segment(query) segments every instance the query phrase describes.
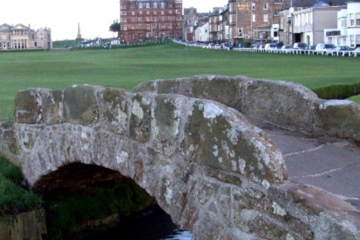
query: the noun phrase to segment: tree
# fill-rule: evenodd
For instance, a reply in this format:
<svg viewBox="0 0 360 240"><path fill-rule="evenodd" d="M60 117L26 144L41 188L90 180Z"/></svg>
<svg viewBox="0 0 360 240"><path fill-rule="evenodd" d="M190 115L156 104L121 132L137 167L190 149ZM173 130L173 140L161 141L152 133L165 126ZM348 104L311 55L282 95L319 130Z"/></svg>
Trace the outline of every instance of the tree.
<svg viewBox="0 0 360 240"><path fill-rule="evenodd" d="M118 34L118 36L120 36L121 26L119 22L113 22L115 23L111 24L109 30L113 32L117 32Z"/></svg>

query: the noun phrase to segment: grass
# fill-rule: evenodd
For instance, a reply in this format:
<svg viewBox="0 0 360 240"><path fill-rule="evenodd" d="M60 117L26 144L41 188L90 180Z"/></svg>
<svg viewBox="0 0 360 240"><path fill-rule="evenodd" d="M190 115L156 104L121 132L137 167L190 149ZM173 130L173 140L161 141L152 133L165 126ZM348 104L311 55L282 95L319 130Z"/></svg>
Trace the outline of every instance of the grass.
<svg viewBox="0 0 360 240"><path fill-rule="evenodd" d="M355 95L357 96L354 96L350 98L347 99L350 100L360 104L360 95Z"/></svg>
<svg viewBox="0 0 360 240"><path fill-rule="evenodd" d="M0 215L7 214L12 214L21 212L36 207L40 206L42 202L41 198L32 192L22 187L21 183L23 179L22 174L19 168L10 163L6 160L0 157Z"/></svg>
<svg viewBox="0 0 360 240"><path fill-rule="evenodd" d="M208 50L195 48L188 48L177 45L171 44L158 46L138 48L105 50L63 51L11 53L0 53L0 60L0 116L11 119L14 108L14 97L17 91L21 89L40 87L60 89L75 84L93 84L123 88L130 90L139 83L150 80L190 76L200 74L246 75L252 77L285 80L303 84L311 88L316 88L339 84L351 84L360 82L360 60L353 58L340 58L321 56L299 56L277 55L246 53Z"/></svg>

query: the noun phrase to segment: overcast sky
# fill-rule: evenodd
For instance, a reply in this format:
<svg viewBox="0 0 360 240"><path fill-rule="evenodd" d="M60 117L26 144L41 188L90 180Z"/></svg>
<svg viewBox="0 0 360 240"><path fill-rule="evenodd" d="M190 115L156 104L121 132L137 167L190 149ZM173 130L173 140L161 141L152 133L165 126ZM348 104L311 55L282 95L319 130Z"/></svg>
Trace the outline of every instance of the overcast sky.
<svg viewBox="0 0 360 240"><path fill-rule="evenodd" d="M81 31L84 38L93 38L98 36L105 37L110 37L114 35L108 31L109 26L114 20L118 20L120 13L119 0L0 0L0 24L5 23L13 25L19 23L29 25L33 28L48 27L52 28L52 35L54 40L69 39L75 39L77 32L77 25L79 21L81 25ZM202 11L208 11L214 7L218 6L222 6L226 4L227 0L183 0L185 7L195 7Z"/></svg>

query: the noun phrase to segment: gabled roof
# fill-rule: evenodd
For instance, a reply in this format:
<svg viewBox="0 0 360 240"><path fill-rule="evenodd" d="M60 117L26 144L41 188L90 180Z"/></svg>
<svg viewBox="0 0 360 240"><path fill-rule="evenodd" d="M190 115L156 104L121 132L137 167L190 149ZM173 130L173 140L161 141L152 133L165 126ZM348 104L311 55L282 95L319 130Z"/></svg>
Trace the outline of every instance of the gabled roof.
<svg viewBox="0 0 360 240"><path fill-rule="evenodd" d="M30 28L22 24L18 24L16 25L12 28L22 30L26 30L30 29Z"/></svg>

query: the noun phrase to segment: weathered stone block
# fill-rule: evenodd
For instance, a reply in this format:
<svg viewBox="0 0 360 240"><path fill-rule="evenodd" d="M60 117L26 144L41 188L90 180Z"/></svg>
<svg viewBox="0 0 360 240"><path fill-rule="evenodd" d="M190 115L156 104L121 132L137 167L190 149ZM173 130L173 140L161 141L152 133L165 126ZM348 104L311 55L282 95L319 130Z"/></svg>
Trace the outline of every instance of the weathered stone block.
<svg viewBox="0 0 360 240"><path fill-rule="evenodd" d="M64 120L71 123L85 125L89 125L97 122L99 118L99 112L97 100L96 95L97 87L82 85L84 86L75 86L71 88L64 89L64 102L63 100L64 108Z"/></svg>
<svg viewBox="0 0 360 240"><path fill-rule="evenodd" d="M338 137L352 139L356 141L360 142L360 105L355 103L351 101L337 100L327 100L329 101L320 102L316 107L318 119L319 117L320 130L322 134L327 134Z"/></svg>
<svg viewBox="0 0 360 240"><path fill-rule="evenodd" d="M149 140L151 132L151 113L152 111L151 106L153 99L149 96L143 96L139 94L132 97L132 103L130 115L130 137L137 141L142 142L146 142Z"/></svg>

